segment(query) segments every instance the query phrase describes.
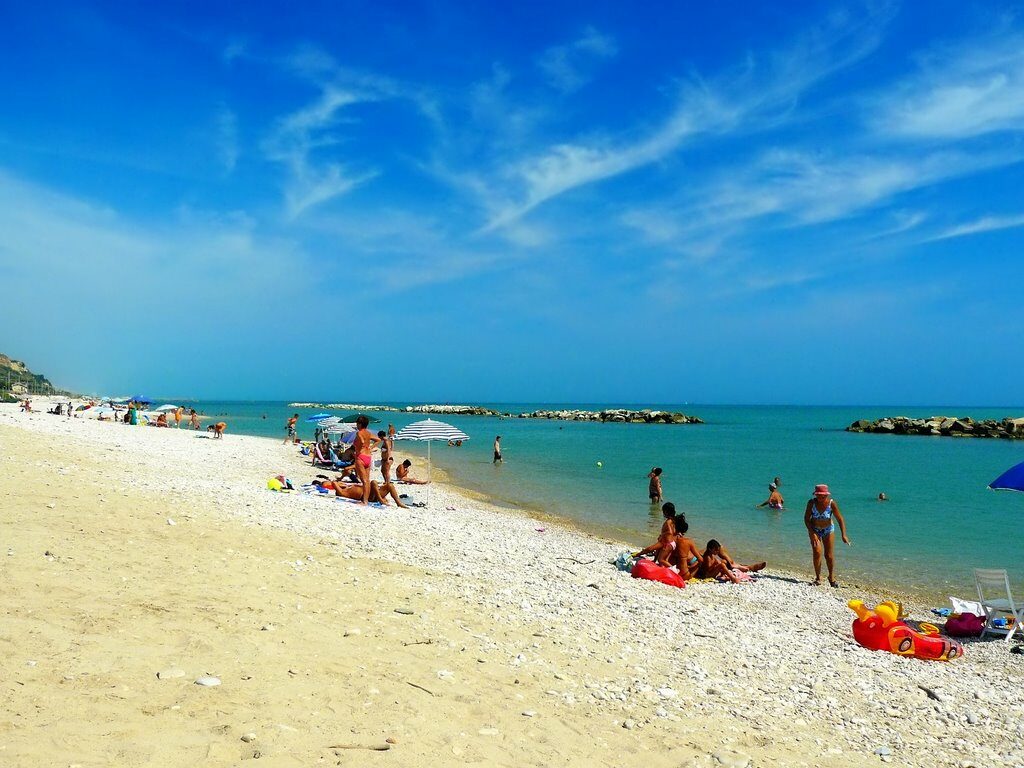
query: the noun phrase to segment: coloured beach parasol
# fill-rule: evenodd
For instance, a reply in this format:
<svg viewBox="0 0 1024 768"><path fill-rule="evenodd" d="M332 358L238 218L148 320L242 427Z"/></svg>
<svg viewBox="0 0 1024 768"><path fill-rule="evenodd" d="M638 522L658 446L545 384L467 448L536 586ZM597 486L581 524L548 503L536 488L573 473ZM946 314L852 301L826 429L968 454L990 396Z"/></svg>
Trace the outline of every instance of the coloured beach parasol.
<svg viewBox="0 0 1024 768"><path fill-rule="evenodd" d="M988 487L995 490L1011 490L1024 492L1024 462L1011 467L996 479L990 483Z"/></svg>
<svg viewBox="0 0 1024 768"><path fill-rule="evenodd" d="M431 463L430 450L432 441L441 440L445 442L457 440L462 441L470 439L464 432L446 423L430 419L426 419L409 425L399 430L393 439L397 440L426 441L428 446L427 456L428 460L428 482L431 477ZM430 502L430 487L428 483L427 492L427 501L428 507Z"/></svg>

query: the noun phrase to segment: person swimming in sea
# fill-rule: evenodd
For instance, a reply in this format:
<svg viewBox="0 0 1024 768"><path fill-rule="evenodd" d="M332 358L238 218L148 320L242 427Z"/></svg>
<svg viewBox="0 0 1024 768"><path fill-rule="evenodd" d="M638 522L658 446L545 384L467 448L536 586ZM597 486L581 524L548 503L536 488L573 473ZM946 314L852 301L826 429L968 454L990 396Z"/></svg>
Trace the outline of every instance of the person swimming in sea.
<svg viewBox="0 0 1024 768"><path fill-rule="evenodd" d="M661 502L663 497L663 492L661 479L662 471L662 467L655 467L648 473L649 483L649 498L651 504L656 504Z"/></svg>
<svg viewBox="0 0 1024 768"><path fill-rule="evenodd" d="M782 510L784 507L784 500L781 494L778 490L778 486L774 482L768 485L769 491L769 496L767 500L757 505L758 508L768 507L777 510Z"/></svg>

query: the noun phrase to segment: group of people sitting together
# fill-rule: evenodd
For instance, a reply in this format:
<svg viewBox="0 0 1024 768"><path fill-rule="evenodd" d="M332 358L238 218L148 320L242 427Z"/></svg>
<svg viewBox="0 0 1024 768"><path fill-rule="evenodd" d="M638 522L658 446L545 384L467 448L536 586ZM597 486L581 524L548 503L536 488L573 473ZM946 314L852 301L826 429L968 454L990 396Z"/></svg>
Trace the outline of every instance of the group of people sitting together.
<svg viewBox="0 0 1024 768"><path fill-rule="evenodd" d="M387 433L382 430L375 435L368 429L369 419L365 416L359 416L356 422L356 432L351 445L339 444L336 448L324 434L313 447L314 465L328 466L341 472L332 480L325 475L318 475L311 484L326 491L333 491L335 495L365 504L373 502L388 505L390 497L400 509L407 507L397 489L396 484L425 484L430 481L414 479L410 474L413 461L406 459L395 467L393 426ZM374 455L378 449L380 453L379 466L380 482L372 477L375 462Z"/></svg>
<svg viewBox="0 0 1024 768"><path fill-rule="evenodd" d="M766 567L766 562L744 565L736 562L720 542L714 539L709 540L703 552L687 534L689 527L684 515L677 512L673 503L667 502L662 507L664 520L658 540L653 544L631 555L635 558L652 555L657 564L672 569L684 579L713 579L735 583L749 581L751 573L759 571Z"/></svg>

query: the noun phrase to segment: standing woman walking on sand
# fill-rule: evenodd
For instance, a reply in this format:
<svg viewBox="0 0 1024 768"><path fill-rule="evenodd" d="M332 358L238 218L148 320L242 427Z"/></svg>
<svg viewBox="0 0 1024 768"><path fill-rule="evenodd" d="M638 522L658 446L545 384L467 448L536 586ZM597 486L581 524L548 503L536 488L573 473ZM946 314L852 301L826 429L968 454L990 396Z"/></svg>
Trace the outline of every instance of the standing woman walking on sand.
<svg viewBox="0 0 1024 768"><path fill-rule="evenodd" d="M176 428L180 428L184 410L183 407L179 407L175 409L174 414L175 424Z"/></svg>
<svg viewBox="0 0 1024 768"><path fill-rule="evenodd" d="M815 577L813 584L817 585L821 583L821 561L823 552L827 564L829 584L833 587L839 587L834 574L834 550L835 524L833 520L838 523L842 540L847 546L851 544L846 532L844 519L826 484L819 484L815 486L812 498L807 502L804 521L807 528L812 549L812 555Z"/></svg>

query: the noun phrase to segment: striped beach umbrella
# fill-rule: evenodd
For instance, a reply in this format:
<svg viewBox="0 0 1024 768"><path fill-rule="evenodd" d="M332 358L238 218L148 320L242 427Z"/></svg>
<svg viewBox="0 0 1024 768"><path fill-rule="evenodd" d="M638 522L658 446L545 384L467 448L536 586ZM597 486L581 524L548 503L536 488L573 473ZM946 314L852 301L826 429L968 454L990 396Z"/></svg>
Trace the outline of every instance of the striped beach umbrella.
<svg viewBox="0 0 1024 768"><path fill-rule="evenodd" d="M464 432L449 424L428 418L409 425L398 431L394 437L396 441L400 440L423 441L427 442L428 448L428 480L431 480L432 461L431 463L430 449L432 441L437 440L450 441L471 439ZM428 484L428 505L430 500L430 488Z"/></svg>

